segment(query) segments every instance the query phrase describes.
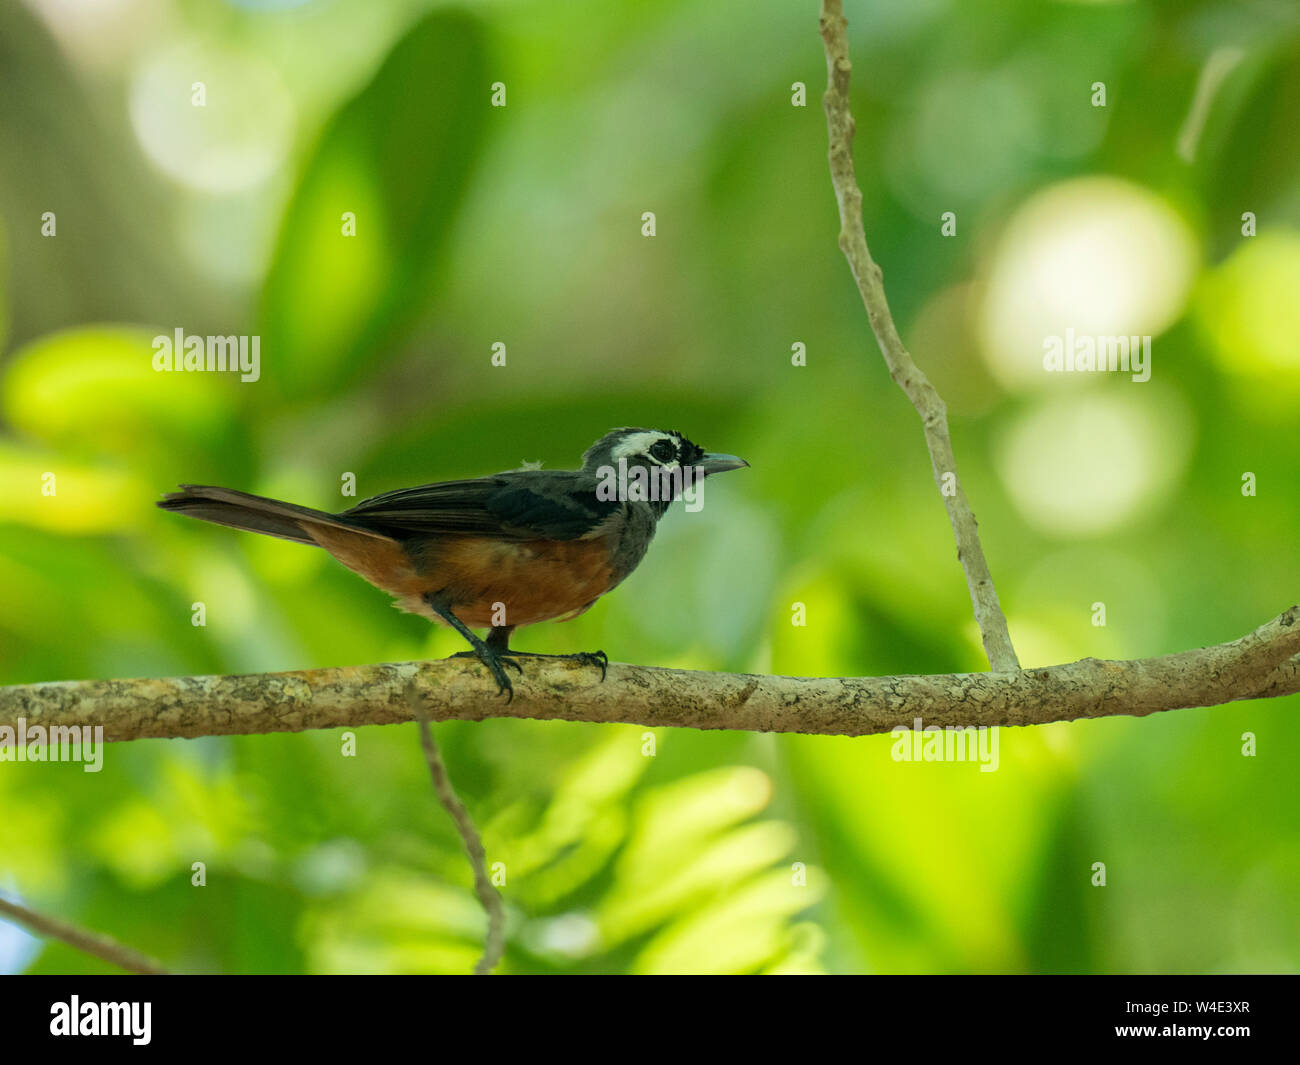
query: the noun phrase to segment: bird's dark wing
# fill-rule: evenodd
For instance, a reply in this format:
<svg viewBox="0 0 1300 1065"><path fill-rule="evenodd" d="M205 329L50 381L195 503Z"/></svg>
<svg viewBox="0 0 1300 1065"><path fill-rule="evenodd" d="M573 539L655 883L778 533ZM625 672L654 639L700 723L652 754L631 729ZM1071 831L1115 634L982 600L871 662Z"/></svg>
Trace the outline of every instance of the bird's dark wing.
<svg viewBox="0 0 1300 1065"><path fill-rule="evenodd" d="M423 535L480 535L511 540L551 539L575 540L594 530L621 505L616 501L597 499L595 479L579 472L557 471L520 471L481 478L439 483L392 491L363 502L340 515L363 526L401 538Z"/></svg>

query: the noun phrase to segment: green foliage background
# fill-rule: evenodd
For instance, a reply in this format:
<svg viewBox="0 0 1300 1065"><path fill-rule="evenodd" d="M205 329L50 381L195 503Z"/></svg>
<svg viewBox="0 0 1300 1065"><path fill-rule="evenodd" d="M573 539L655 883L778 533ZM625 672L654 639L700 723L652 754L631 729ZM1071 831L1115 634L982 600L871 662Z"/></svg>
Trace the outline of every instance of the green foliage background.
<svg viewBox="0 0 1300 1065"><path fill-rule="evenodd" d="M661 425L749 459L753 468L711 484L702 513L671 513L642 569L581 620L522 633L525 650L606 649L616 661L837 676L982 668L984 660L915 414L886 375L838 247L819 100L825 69L812 1L474 4L184 1L123 6L108 24L60 21L41 0L0 7L0 682L287 669L448 655L459 639L390 609L381 595L317 551L179 520L151 504L177 482L217 483L341 510L340 477L355 472L359 494L542 462L563 469L611 425ZM1300 373L1299 20L1292 4L853 1L849 6L859 168L870 240L904 336L949 402L956 451L1023 663L1150 655L1235 638L1300 598L1296 431ZM507 877L510 972L971 972L1294 971L1300 961L1300 791L1293 772L1300 728L1292 699L1000 733L1000 768L894 762L890 741L656 730L650 758L644 729L502 720L437 727L453 776ZM121 939L186 972L466 972L479 952L483 925L456 835L432 796L413 726L358 729L356 758L341 757L339 733L131 743L108 749L104 769L0 763L0 890ZM1013 218L1044 189L1099 175L1146 195L1190 235L1189 281L1157 336L1150 384L1115 374L1042 393L991 372L977 321ZM261 381L152 372L151 338L175 330L262 336ZM0 971L94 972L100 963L0 924ZM1240 49L1209 101L1193 159L1174 150L1211 55ZM1070 425L1082 464L1022 475L1025 452ZM1074 522L1039 508L1054 490ZM1241 212L1258 214L1259 237L1241 237ZM492 83L506 83L508 107L489 107ZM941 212L957 212L957 236L940 236ZM190 107L192 82L206 82L207 107ZM357 236L340 236L341 212L356 212ZM42 212L56 212L57 237L41 236Z"/></svg>

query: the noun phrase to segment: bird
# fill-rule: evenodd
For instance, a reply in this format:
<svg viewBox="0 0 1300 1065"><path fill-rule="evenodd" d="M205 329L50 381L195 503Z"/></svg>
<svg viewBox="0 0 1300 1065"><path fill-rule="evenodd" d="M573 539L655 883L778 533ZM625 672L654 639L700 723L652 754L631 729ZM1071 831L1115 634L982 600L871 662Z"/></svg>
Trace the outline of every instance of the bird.
<svg viewBox="0 0 1300 1065"><path fill-rule="evenodd" d="M750 465L734 455L708 452L676 431L626 427L610 430L584 452L579 470L543 470L533 465L488 476L434 483L385 492L337 514L216 486L183 485L157 502L160 508L201 520L321 548L376 587L395 597L395 606L456 630L472 648L451 657L475 657L487 668L508 703L515 693L505 666L524 672L518 658L559 658L599 667L605 679L608 658L603 651L548 655L511 650L508 643L515 629L545 621L576 618L630 575L644 557L661 518L676 499L699 500L703 478ZM489 629L484 639L473 629Z"/></svg>

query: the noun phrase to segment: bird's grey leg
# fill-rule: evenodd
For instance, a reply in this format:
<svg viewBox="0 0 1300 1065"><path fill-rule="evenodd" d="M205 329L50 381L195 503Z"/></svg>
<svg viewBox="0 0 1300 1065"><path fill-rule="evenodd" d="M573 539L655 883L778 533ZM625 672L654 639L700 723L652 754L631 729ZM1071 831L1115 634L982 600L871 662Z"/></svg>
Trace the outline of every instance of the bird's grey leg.
<svg viewBox="0 0 1300 1065"><path fill-rule="evenodd" d="M492 628L485 642L487 646L499 655L512 654L508 646L510 637L516 626L497 626Z"/></svg>
<svg viewBox="0 0 1300 1065"><path fill-rule="evenodd" d="M504 670L504 664L511 665L522 674L522 667L509 655L508 640L512 627L493 628L486 642L482 640L453 613L447 603L439 595L430 593L423 596L429 607L465 638L474 650L470 652L461 652L450 657L474 656L489 669L498 684L498 693L505 692L509 703L513 697L513 686Z"/></svg>
<svg viewBox="0 0 1300 1065"><path fill-rule="evenodd" d="M492 627L486 640L481 640L451 612L446 603L438 601L436 596L426 596L426 600L433 609L469 641L474 650L455 653L449 657L475 657L487 665L499 683L499 691L508 691L507 702L513 697L513 687L504 672L503 665L511 665L522 674L522 667L516 659L523 657L536 657L569 660L583 665L600 667L602 683L606 678L608 658L604 651L552 654L511 650L508 645L515 626L509 625Z"/></svg>

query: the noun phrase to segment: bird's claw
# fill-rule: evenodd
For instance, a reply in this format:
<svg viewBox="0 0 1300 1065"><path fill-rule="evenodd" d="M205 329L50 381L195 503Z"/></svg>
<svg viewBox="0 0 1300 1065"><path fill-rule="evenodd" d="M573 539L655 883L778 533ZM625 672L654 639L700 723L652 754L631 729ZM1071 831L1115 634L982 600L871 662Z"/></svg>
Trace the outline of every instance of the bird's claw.
<svg viewBox="0 0 1300 1065"><path fill-rule="evenodd" d="M553 654L533 652L510 651L511 655L559 660L572 661L584 666L598 666L601 670L601 681L605 681L609 659L605 652L601 651L560 654Z"/></svg>
<svg viewBox="0 0 1300 1065"><path fill-rule="evenodd" d="M573 656L576 660L585 665L591 665L598 666L601 670L601 679L602 683L605 681L609 659L605 652L599 650L594 652L581 652Z"/></svg>
<svg viewBox="0 0 1300 1065"><path fill-rule="evenodd" d="M570 660L585 666L596 666L600 668L602 683L606 679L609 660L607 654L602 651L561 654L548 654L515 651L497 652L486 646L483 651L471 650L453 653L450 658L473 658L483 663L490 671L498 684L498 694L505 692L509 703L513 697L513 687L502 665L512 666L522 675L523 669L516 657L535 657Z"/></svg>
<svg viewBox="0 0 1300 1065"><path fill-rule="evenodd" d="M453 653L450 658L475 658L487 667L498 684L498 694L506 693L506 702L510 703L513 698L513 686L502 665L512 665L522 676L523 670L521 664L509 654L493 652L490 648L485 647L481 653L478 649Z"/></svg>

